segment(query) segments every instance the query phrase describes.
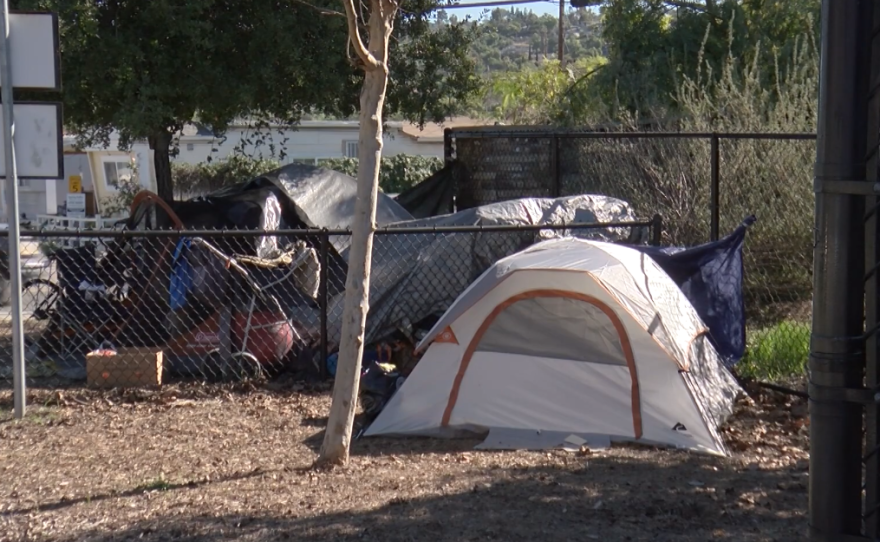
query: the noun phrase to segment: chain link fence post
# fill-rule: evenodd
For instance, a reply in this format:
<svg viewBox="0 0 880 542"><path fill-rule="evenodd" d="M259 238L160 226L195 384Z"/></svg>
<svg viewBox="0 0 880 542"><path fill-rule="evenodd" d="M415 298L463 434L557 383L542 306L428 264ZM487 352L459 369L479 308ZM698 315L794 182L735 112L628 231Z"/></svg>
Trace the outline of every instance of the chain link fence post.
<svg viewBox="0 0 880 542"><path fill-rule="evenodd" d="M660 246L662 242L663 223L661 214L655 214L652 219L651 236L651 244L654 246Z"/></svg>
<svg viewBox="0 0 880 542"><path fill-rule="evenodd" d="M328 291L329 243L329 234L326 228L321 232L320 243L320 276L319 280L320 316L320 376L325 380L329 377L327 363L329 355L328 334L328 313L329 295Z"/></svg>
<svg viewBox="0 0 880 542"><path fill-rule="evenodd" d="M710 241L717 241L720 237L720 160L719 137L718 133L712 132L710 139Z"/></svg>

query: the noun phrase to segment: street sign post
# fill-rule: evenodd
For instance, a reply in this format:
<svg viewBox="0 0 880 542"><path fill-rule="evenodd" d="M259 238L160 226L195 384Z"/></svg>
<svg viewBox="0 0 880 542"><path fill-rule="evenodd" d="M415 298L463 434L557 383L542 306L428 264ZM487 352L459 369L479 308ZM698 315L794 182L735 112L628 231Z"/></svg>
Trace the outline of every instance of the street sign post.
<svg viewBox="0 0 880 542"><path fill-rule="evenodd" d="M59 104L13 104L13 88L26 88L30 90L60 90L59 41L57 15L50 13L23 12L10 14L7 0L0 0L0 95L2 102L2 128L0 139L4 151L0 171L6 182L9 266L12 318L14 417L20 419L25 415L26 376L22 308L18 185L19 177L16 144L23 150L21 163L23 175L43 178L63 178L62 151L61 109Z"/></svg>

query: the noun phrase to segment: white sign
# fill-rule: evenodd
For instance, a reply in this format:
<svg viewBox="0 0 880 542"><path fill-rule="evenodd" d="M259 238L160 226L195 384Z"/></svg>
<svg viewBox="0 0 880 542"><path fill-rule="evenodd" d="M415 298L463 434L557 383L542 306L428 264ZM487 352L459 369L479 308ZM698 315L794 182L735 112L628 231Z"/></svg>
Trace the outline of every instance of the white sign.
<svg viewBox="0 0 880 542"><path fill-rule="evenodd" d="M34 12L11 12L9 16L9 44L11 76L14 88L25 89L44 89L61 90L58 20L56 13Z"/></svg>
<svg viewBox="0 0 880 542"><path fill-rule="evenodd" d="M19 179L63 179L62 119L61 103L33 103L23 102L14 104L15 141L15 151L17 171ZM0 178L6 178L5 153L0 152ZM0 131L0 149L5 148L5 138ZM2 110L0 110L0 125L2 125L3 117Z"/></svg>
<svg viewBox="0 0 880 542"><path fill-rule="evenodd" d="M67 209L66 216L73 218L86 218L86 195L83 193L67 193L66 205Z"/></svg>

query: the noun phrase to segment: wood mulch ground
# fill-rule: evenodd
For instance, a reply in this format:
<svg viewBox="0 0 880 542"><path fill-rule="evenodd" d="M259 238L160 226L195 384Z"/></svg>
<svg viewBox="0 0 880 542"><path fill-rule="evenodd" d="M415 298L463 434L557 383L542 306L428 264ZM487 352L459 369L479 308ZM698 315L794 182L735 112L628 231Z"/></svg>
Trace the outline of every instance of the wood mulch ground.
<svg viewBox="0 0 880 542"><path fill-rule="evenodd" d="M160 392L32 391L32 409L24 422L11 421L9 390L0 393L0 541L78 540L215 541L323 540L356 541L465 541L476 540L543 541L778 541L802 538L806 531L808 432L806 404L772 392L753 390L725 432L734 454L730 459L709 458L682 452L622 446L595 453L475 452L475 441L365 439L355 442L350 466L324 471L312 470L330 401L327 391L288 382L249 389L192 385L167 387Z"/></svg>

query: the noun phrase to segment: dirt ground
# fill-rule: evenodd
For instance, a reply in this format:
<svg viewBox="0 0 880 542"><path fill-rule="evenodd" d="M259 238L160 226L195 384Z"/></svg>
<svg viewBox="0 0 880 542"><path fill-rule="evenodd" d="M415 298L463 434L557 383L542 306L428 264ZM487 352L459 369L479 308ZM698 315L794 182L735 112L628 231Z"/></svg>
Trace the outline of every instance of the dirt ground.
<svg viewBox="0 0 880 542"><path fill-rule="evenodd" d="M468 541L472 540L537 541L782 541L802 538L806 531L808 432L805 404L774 392L752 390L725 432L734 456L720 459L674 451L620 446L599 453L473 452L476 442L417 439L363 439L355 442L350 466L324 471L312 470L330 401L327 391L289 383L249 389L213 388L198 385L166 387L162 392L33 392L31 412L23 422L11 421L9 392L0 390L0 541L78 540L219 541L319 540L362 541Z"/></svg>

